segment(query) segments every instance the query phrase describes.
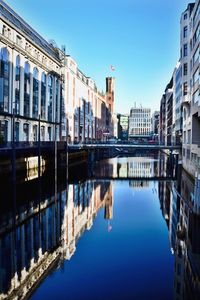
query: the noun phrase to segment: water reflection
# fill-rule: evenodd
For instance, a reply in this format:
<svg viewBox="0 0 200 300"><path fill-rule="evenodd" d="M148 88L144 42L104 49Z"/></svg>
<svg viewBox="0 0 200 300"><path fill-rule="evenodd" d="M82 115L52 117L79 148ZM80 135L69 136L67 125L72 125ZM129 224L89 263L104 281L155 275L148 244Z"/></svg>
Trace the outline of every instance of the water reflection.
<svg viewBox="0 0 200 300"><path fill-rule="evenodd" d="M199 198L200 188L198 178L194 182L183 170L181 177L175 182L170 183L166 182L159 183L159 194L161 205L161 209L169 229L169 236L172 252L174 255L174 299L200 299L200 212L199 208L200 196Z"/></svg>
<svg viewBox="0 0 200 300"><path fill-rule="evenodd" d="M93 221L99 209L104 207L106 220L112 219L112 208L113 204L112 191L112 186L110 182L103 182L85 181L87 182L67 185L64 189L61 185L58 192L54 190L53 194L47 196L48 191L44 190L42 194L42 198L39 203L32 197L31 201L20 205L20 198L18 202L16 214L14 216L12 211L7 211L1 214L0 219L0 268L1 272L0 283L0 299L9 298L21 299L30 294L34 286L39 283L50 269L56 265L60 264L63 259L70 259L76 249L76 245L79 239L85 230L89 230L93 226Z"/></svg>
<svg viewBox="0 0 200 300"><path fill-rule="evenodd" d="M44 173L41 179L21 182L16 185L15 206L12 195L6 185L2 186L1 201L0 228L0 299L22 299L31 295L36 288L52 270L61 269L64 261L75 259L74 255L79 246L78 242L85 231L92 230L98 212L103 210L103 218L107 220L107 231L109 235L112 230L113 221L118 219L119 210L113 216L115 198L124 197L124 206L128 205L126 199L133 190L136 194L138 201L141 190L142 196L148 198L151 194L154 200L159 200L162 215L167 225L171 251L174 257L174 279L174 299L200 299L200 186L198 180L194 181L183 171L179 175L177 180L169 180L169 158L164 156L154 157L117 158L106 161L93 165L92 176L98 178L104 175L122 179L127 178L128 185L124 188L123 183L106 180L97 180L89 178L85 181L70 181L70 185L62 175L54 182L54 177ZM120 234L126 236L129 230L136 231L140 234L141 229L129 228L124 231L115 225L118 230L113 233L113 242L118 239ZM146 208L145 206L137 220L145 216ZM142 264L143 256L138 256L137 260ZM163 295L163 299L173 299L169 297ZM150 178L157 179L157 181L145 180ZM95 226L97 233L93 232L93 236L99 234ZM120 214L124 214L122 206ZM123 227L126 221L126 217L123 221ZM114 290L112 284L109 289ZM97 289L92 292L98 294ZM117 261L123 259L119 256ZM4 199L5 205L1 206ZM128 295L123 299L129 299ZM96 243L94 237L92 242ZM132 226L130 223L125 226ZM144 280L145 276L139 279ZM81 271L77 267L77 272ZM131 286L129 292L132 293Z"/></svg>
<svg viewBox="0 0 200 300"><path fill-rule="evenodd" d="M158 152L145 157L144 155L139 153L134 157L116 157L109 159L101 161L101 166L99 169L99 162L94 163L92 166L91 173L94 178L115 179L142 179L140 178L149 179L160 178L164 177L164 179L176 179L176 156L173 156L173 163L171 163L170 157L162 154L163 153Z"/></svg>

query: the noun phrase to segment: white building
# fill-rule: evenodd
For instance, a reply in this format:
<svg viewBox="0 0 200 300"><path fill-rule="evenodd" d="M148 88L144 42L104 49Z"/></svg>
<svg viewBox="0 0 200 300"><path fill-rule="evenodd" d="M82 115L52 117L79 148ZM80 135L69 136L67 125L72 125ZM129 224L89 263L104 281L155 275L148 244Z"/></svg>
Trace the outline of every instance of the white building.
<svg viewBox="0 0 200 300"><path fill-rule="evenodd" d="M116 138L117 140L118 136L118 123L119 121L116 114L113 114L113 128L114 126L113 132L114 138Z"/></svg>
<svg viewBox="0 0 200 300"><path fill-rule="evenodd" d="M77 64L74 59L70 56L66 56L65 59L64 78L65 76L65 102L67 114L68 122L68 135L71 141L83 141L88 140L95 139L95 116L96 112L95 91L95 85L94 81L90 78L85 76L78 68Z"/></svg>
<svg viewBox="0 0 200 300"><path fill-rule="evenodd" d="M191 152L190 148L191 138L191 129L192 125L191 121L191 90L190 86L191 72L191 67L190 62L191 52L192 48L190 44L190 31L192 30L191 25L191 14L195 4L189 4L186 10L182 14L180 24L181 37L180 40L180 60L182 71L182 78L181 82L182 86L182 94L183 116L183 136L182 140L183 152L182 151L183 157L183 166L190 165L191 161Z"/></svg>
<svg viewBox="0 0 200 300"><path fill-rule="evenodd" d="M182 111L183 111L182 104L182 67L180 61L179 61L176 66L173 75L173 120L172 125L173 123L172 132L172 144L174 145L178 144L179 145L182 141L182 131L183 127L182 120L183 116Z"/></svg>
<svg viewBox="0 0 200 300"><path fill-rule="evenodd" d="M94 81L85 75L79 69L76 62L71 56L67 55L55 45L55 42L49 43L32 28L2 0L0 0L0 144L11 142L15 136L15 141L26 142L44 141L65 140L67 134L70 141L82 142L97 139L102 140L105 136L108 138L113 137L113 121L114 99L115 95L114 91L115 81L113 77L106 77L106 92L101 94L98 91ZM15 118L15 122L11 121Z"/></svg>
<svg viewBox="0 0 200 300"><path fill-rule="evenodd" d="M151 136L151 109L147 108L145 108L139 107L141 108L133 107L130 112L129 123L129 138L147 138Z"/></svg>
<svg viewBox="0 0 200 300"><path fill-rule="evenodd" d="M39 136L39 115L41 120L40 125L40 140L50 141L55 138L59 139L61 127L61 116L60 112L61 106L61 51L49 44L20 17L8 6L2 1L0 1L0 96L0 138L1 142L12 141L12 117L14 111L15 119L15 141L37 141Z"/></svg>
<svg viewBox="0 0 200 300"><path fill-rule="evenodd" d="M183 80L182 84L183 96L183 152L183 166L190 174L195 175L196 172L200 174L200 96L199 92L200 84L199 76L200 68L199 69L200 60L200 1L196 0L195 4L189 4L186 10L182 15L181 20L181 61L183 73Z"/></svg>

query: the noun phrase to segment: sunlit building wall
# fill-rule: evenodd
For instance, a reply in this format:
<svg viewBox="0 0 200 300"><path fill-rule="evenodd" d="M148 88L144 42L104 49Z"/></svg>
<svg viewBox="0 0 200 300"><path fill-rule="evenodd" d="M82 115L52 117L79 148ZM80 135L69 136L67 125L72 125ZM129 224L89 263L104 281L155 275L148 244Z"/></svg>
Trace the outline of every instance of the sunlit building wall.
<svg viewBox="0 0 200 300"><path fill-rule="evenodd" d="M186 167L189 172L193 174L200 174L200 1L198 0L195 5L192 11L190 23L191 24L190 45L191 49L190 60L191 75L190 79L191 87L190 93L191 107L191 135L189 131L188 134L187 139L190 146L190 159L191 163Z"/></svg>
<svg viewBox="0 0 200 300"><path fill-rule="evenodd" d="M15 141L38 141L39 133L39 116L41 120L40 125L40 137L41 141L49 141L60 138L61 130L61 96L62 92L61 77L61 68L62 52L52 44L48 43L32 28L25 22L9 7L5 3L1 1L0 6L0 78L0 138L1 142L12 141L12 116L15 115L15 131L14 135Z"/></svg>
<svg viewBox="0 0 200 300"><path fill-rule="evenodd" d="M129 123L129 138L141 138L150 137L151 135L151 109L147 108L139 108L133 107L130 112Z"/></svg>
<svg viewBox="0 0 200 300"><path fill-rule="evenodd" d="M100 135L98 139L109 138L113 136L113 120L115 89L115 81L113 77L106 77L106 89L105 93L99 93L93 80L81 71L71 56L65 54L64 46L61 51L54 41L48 42L42 37L32 28L3 1L0 1L0 8L0 117L0 143L4 143L13 139L12 130L12 120L13 116L15 120L14 131L14 137L16 141L33 142L39 140L39 135L41 141L66 140L80 142L95 140Z"/></svg>
<svg viewBox="0 0 200 300"><path fill-rule="evenodd" d="M65 91L64 96L65 100L68 123L68 137L69 141L87 141L95 139L95 116L96 112L95 101L95 86L94 81L90 78L86 77L78 68L77 63L69 56L65 56L65 66L63 69L65 81Z"/></svg>
<svg viewBox="0 0 200 300"><path fill-rule="evenodd" d="M159 143L164 145L165 144L166 130L166 98L165 94L163 94L160 102L160 118L159 125L160 123L159 130L160 128L159 135Z"/></svg>
<svg viewBox="0 0 200 300"><path fill-rule="evenodd" d="M183 111L182 104L182 67L180 61L179 61L176 66L173 75L173 118L172 125L173 123L172 132L172 144L174 145L178 145L182 143L183 116L182 111Z"/></svg>
<svg viewBox="0 0 200 300"><path fill-rule="evenodd" d="M118 127L118 123L119 121L116 114L113 114L113 127L114 127L113 131L114 129L113 133L113 137L116 139L117 139L119 134Z"/></svg>
<svg viewBox="0 0 200 300"><path fill-rule="evenodd" d="M182 94L183 116L183 137L182 139L183 147L182 151L183 163L184 168L188 168L191 164L191 134L192 127L191 106L191 68L192 66L190 62L192 53L192 45L190 42L191 35L193 30L191 15L194 8L194 4L189 4L186 10L182 13L180 23L180 59L182 70Z"/></svg>
<svg viewBox="0 0 200 300"><path fill-rule="evenodd" d="M181 35L180 42L180 64L182 72L181 83L182 92L181 101L183 109L183 130L182 139L183 147L182 151L183 163L183 167L192 175L198 174L200 171L200 153L199 149L200 141L200 126L199 89L199 46L199 37L200 27L199 23L200 17L200 4L199 0L195 0L197 2L189 4L187 8L183 13L181 17L180 28Z"/></svg>

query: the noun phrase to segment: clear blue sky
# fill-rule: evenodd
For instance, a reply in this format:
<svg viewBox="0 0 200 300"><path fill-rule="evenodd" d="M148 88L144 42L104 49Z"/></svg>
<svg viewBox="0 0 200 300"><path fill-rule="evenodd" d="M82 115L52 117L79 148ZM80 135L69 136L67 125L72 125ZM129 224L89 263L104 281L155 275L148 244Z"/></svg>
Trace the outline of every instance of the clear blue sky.
<svg viewBox="0 0 200 300"><path fill-rule="evenodd" d="M76 60L80 69L88 76L92 77L100 90L105 89L105 82L104 78L111 75L116 77L116 99L115 112L128 113L134 102L150 107L153 109L159 108L159 102L166 85L169 81L176 63L179 57L179 24L181 12L185 10L189 1L187 0L60 0L56 1L46 0L7 0L6 2L47 40L54 39L58 46L66 45L66 52ZM111 72L109 66L112 64L115 68L115 72Z"/></svg>

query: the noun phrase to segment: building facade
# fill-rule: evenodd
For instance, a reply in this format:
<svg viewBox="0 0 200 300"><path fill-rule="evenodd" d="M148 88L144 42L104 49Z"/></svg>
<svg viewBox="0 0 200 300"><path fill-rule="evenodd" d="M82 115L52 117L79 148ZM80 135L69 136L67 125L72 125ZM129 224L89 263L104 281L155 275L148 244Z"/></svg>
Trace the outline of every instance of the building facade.
<svg viewBox="0 0 200 300"><path fill-rule="evenodd" d="M171 145L172 143L172 137L173 119L173 76L172 78L167 86L165 90L166 102L166 127L165 140L165 144L167 145Z"/></svg>
<svg viewBox="0 0 200 300"><path fill-rule="evenodd" d="M160 129L159 136L159 143L161 144L165 144L166 127L166 98L165 94L163 94L160 102L160 120L159 122L160 126L159 124Z"/></svg>
<svg viewBox="0 0 200 300"><path fill-rule="evenodd" d="M61 76L61 52L48 43L25 22L9 7L2 1L0 3L0 97L0 138L1 142L12 141L12 132L14 132L15 141L38 141L39 135L39 124L40 126L40 139L47 141L60 138L61 130L61 97L62 93Z"/></svg>
<svg viewBox="0 0 200 300"><path fill-rule="evenodd" d="M191 95L192 81L191 83L192 75L191 76L192 68L192 63L191 58L192 52L191 35L193 30L192 21L192 12L194 8L194 4L189 4L186 10L182 13L180 23L180 59L182 70L182 82L181 80L182 88L182 95L183 117L183 130L182 147L182 151L183 165L187 170L190 165L191 167L191 138L192 126L191 105L191 101L192 93Z"/></svg>
<svg viewBox="0 0 200 300"><path fill-rule="evenodd" d="M151 135L152 134L151 129L151 109L147 108L141 108L143 107L137 108L135 105L135 107L131 109L130 113L129 122L129 138L149 138Z"/></svg>
<svg viewBox="0 0 200 300"><path fill-rule="evenodd" d="M184 128L185 130L185 124L187 124L187 114L191 120L191 128L186 126L186 140L188 144L186 154L183 148L183 160L184 166L189 173L193 175L200 172L200 74L200 13L200 0L196 0L190 16L188 11L188 17L190 17L190 44L187 46L190 47L190 71L191 69L190 78L189 103L187 110L184 105L184 116L183 120Z"/></svg>
<svg viewBox="0 0 200 300"><path fill-rule="evenodd" d="M172 135L172 144L174 145L178 145L182 143L183 120L183 116L182 95L182 83L181 85L182 79L182 69L180 61L177 64L173 74L173 119L172 124L173 122Z"/></svg>
<svg viewBox="0 0 200 300"><path fill-rule="evenodd" d="M160 115L160 111L155 111L152 116L152 128L151 130L155 140L158 140L159 130L159 125Z"/></svg>
<svg viewBox="0 0 200 300"><path fill-rule="evenodd" d="M114 127L113 131L113 135L114 139L118 139L118 120L119 122L117 115L118 114L113 114L113 127Z"/></svg>
<svg viewBox="0 0 200 300"><path fill-rule="evenodd" d="M128 133L129 127L129 116L127 115L118 114L117 116L118 120L118 138L122 140L128 140L128 136L129 132Z"/></svg>
<svg viewBox="0 0 200 300"><path fill-rule="evenodd" d="M160 113L160 142L167 145L174 144L182 144L182 158L183 166L193 177L200 173L200 91L200 25L200 1L196 0L195 3L188 4L187 9L182 13L180 23L180 59L173 73L172 79L170 82L170 89L165 90L165 93L161 100Z"/></svg>
<svg viewBox="0 0 200 300"><path fill-rule="evenodd" d="M94 80L84 74L79 69L74 59L56 46L55 42L48 42L42 37L32 28L3 1L0 1L0 143L4 144L12 141L23 142L51 141L55 140L59 141L67 139L72 142L84 142L113 137L113 122L115 89L115 80L111 77L106 77L106 90L104 94L100 94L95 84Z"/></svg>

